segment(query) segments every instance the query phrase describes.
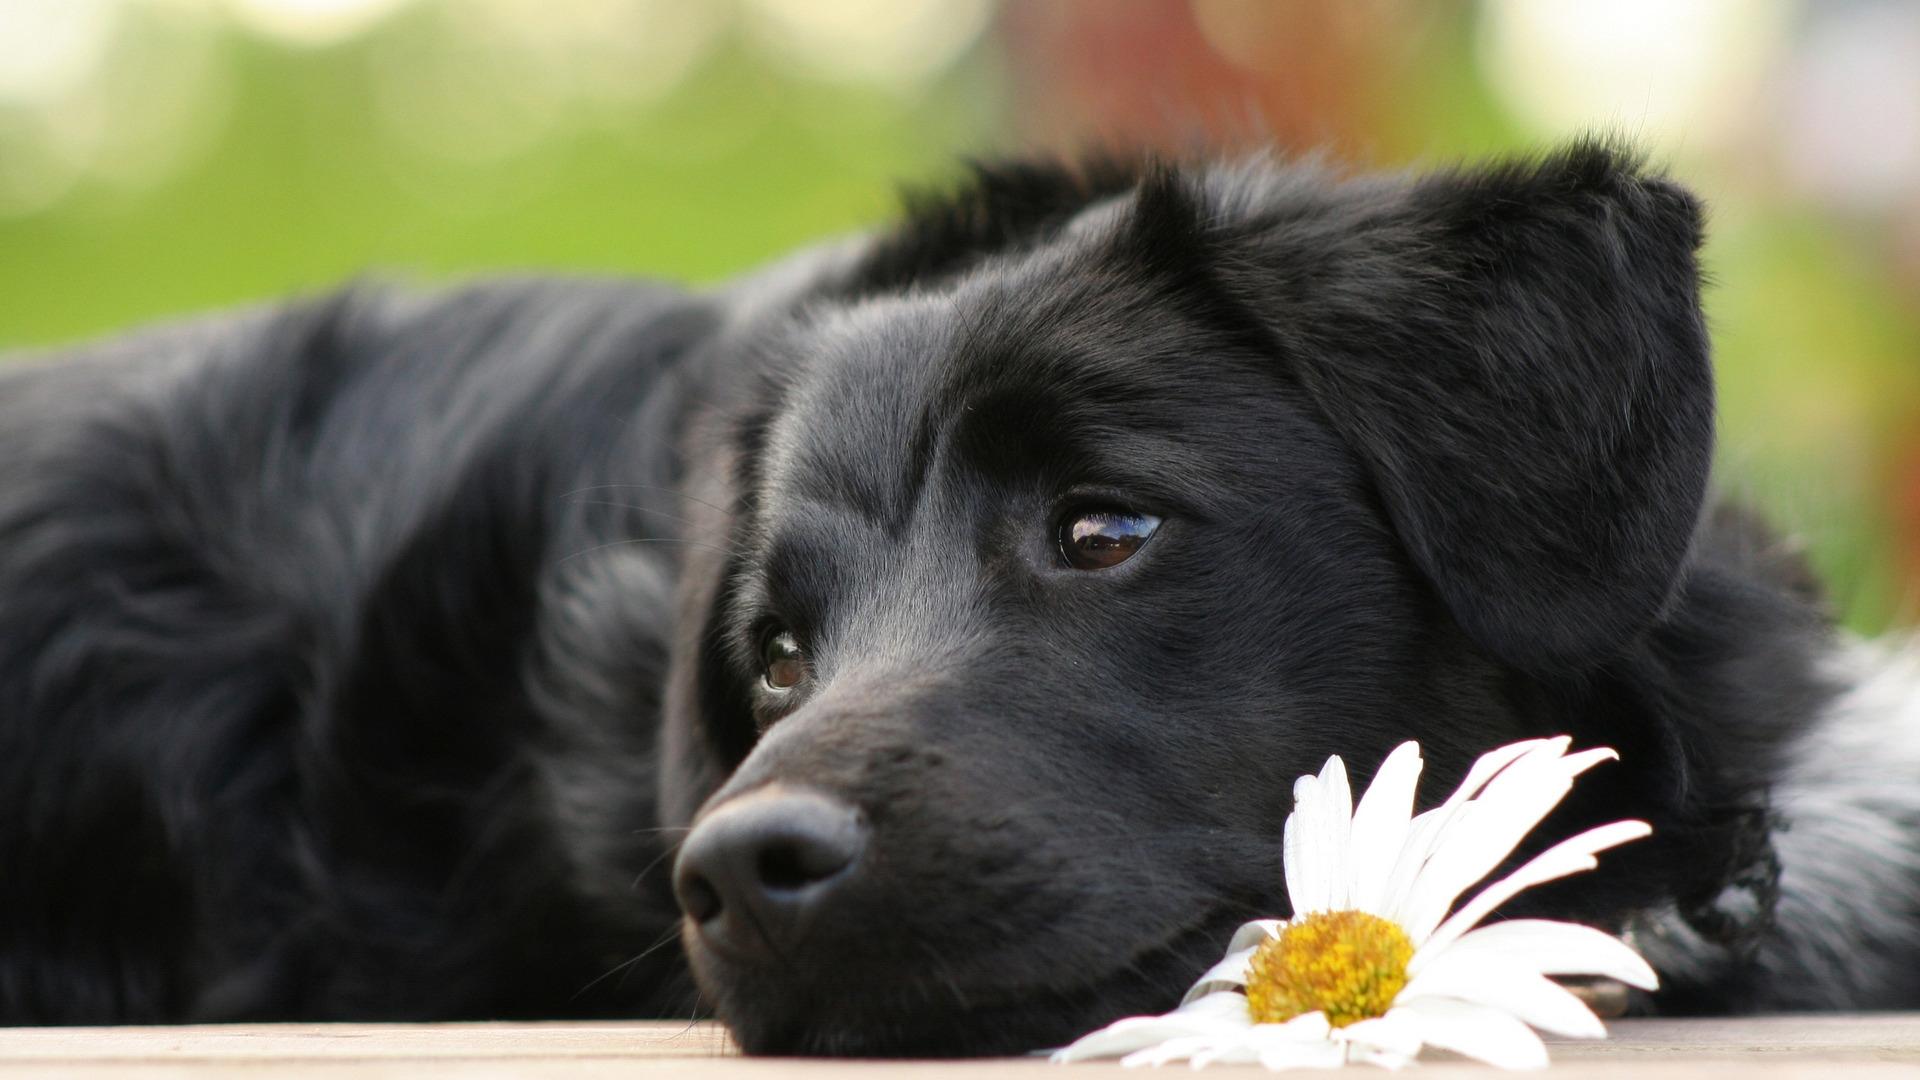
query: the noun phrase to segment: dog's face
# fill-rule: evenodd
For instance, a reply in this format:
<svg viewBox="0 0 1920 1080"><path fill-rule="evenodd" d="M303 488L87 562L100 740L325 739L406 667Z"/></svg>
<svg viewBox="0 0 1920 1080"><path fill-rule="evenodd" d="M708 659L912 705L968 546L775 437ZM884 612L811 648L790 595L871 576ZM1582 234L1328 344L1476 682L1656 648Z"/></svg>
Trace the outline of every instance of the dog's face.
<svg viewBox="0 0 1920 1080"><path fill-rule="evenodd" d="M1017 242L956 246L950 265L921 258L908 287L866 286L765 333L744 407L716 419L702 494L710 554L690 565L685 597L690 632L675 662L664 806L671 822L705 802L679 860L686 944L703 988L749 1050L854 1053L1014 1052L1059 1043L1119 1014L1166 1008L1242 920L1286 912L1278 839L1295 777L1340 752L1364 774L1400 739L1421 739L1438 784L1482 749L1532 731L1507 703L1511 682L1600 660L1651 619L1672 586L1704 484L1710 403L1693 284L1694 211L1684 197L1600 153L1501 176L1344 188L1285 174L1164 174L1028 226Z"/></svg>

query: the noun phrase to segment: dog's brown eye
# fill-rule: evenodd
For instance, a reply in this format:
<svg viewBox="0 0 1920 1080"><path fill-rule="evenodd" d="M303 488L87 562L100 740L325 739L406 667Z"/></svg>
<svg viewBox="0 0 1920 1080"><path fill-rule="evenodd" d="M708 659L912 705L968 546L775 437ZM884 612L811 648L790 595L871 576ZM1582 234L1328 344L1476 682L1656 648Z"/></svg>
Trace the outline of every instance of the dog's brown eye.
<svg viewBox="0 0 1920 1080"><path fill-rule="evenodd" d="M788 690L800 684L806 676L805 658L797 640L791 632L780 631L769 635L762 647L763 676L768 687L774 690Z"/></svg>
<svg viewBox="0 0 1920 1080"><path fill-rule="evenodd" d="M1060 549L1068 565L1076 569L1095 570L1110 568L1127 560L1148 540L1160 524L1160 518L1151 515L1119 511L1093 511L1069 515L1062 523L1059 534Z"/></svg>

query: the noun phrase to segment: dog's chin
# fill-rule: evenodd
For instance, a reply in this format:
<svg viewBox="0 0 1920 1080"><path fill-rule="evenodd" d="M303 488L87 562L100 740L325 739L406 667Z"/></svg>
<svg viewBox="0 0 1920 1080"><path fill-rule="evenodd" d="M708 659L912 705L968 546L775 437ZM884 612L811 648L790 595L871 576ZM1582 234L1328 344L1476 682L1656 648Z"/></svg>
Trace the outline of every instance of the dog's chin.
<svg viewBox="0 0 1920 1080"><path fill-rule="evenodd" d="M1123 1016L1160 1012L1172 1007L1197 973L1217 960L1234 923L1230 920L1213 919L1134 953L1130 960L1081 982L1057 977L1025 990L1006 986L970 987L925 969L877 974L853 970L747 970L688 936L687 947L700 985L741 1048L751 1055L870 1057L956 1057L1012 1055L1054 1048Z"/></svg>

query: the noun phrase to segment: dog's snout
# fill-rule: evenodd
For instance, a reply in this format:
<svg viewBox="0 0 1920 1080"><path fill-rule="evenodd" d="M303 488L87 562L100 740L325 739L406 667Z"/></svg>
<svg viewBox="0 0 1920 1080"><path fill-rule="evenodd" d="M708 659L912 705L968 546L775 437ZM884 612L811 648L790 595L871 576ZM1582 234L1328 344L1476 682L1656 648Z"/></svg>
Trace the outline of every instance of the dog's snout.
<svg viewBox="0 0 1920 1080"><path fill-rule="evenodd" d="M738 797L707 813L689 835L675 865L674 888L682 908L708 942L730 954L778 953L799 940L808 925L832 904L833 897L855 873L867 841L867 826L859 809L820 792L772 786Z"/></svg>

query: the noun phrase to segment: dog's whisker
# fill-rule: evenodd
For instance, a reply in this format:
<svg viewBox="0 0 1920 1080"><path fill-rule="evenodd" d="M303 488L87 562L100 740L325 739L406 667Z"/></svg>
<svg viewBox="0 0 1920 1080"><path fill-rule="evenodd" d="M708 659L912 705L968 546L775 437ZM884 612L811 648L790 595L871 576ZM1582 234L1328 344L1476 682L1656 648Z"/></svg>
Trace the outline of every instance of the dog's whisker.
<svg viewBox="0 0 1920 1080"><path fill-rule="evenodd" d="M688 519L668 512L660 511L636 504L627 504L601 500L590 500L577 505L597 505L631 510L655 515L693 527L699 524ZM684 538L664 537L645 538L650 542L660 542L705 543L712 545L710 541L696 541ZM742 558L749 557L752 553L738 546L723 547L728 553ZM714 546L714 550L722 550L723 546Z"/></svg>
<svg viewBox="0 0 1920 1080"><path fill-rule="evenodd" d="M630 886L630 891L637 891L647 876L663 862L678 854L680 843L676 842L666 846L659 855L646 864L633 880Z"/></svg>
<svg viewBox="0 0 1920 1080"><path fill-rule="evenodd" d="M578 499L571 504L577 506L596 506L627 510L676 522L692 527L697 527L701 524L679 514L638 503L627 503L601 499Z"/></svg>
<svg viewBox="0 0 1920 1080"><path fill-rule="evenodd" d="M668 944L676 940L680 931L676 924L652 944L636 955L616 965L584 985L574 994L572 999L576 1000L599 984L617 973L630 970Z"/></svg>
<svg viewBox="0 0 1920 1080"><path fill-rule="evenodd" d="M922 936L916 936L916 943L927 957L931 971L939 981L952 995L956 1004L963 1011L971 1008L965 991L950 963L931 941Z"/></svg>
<svg viewBox="0 0 1920 1080"><path fill-rule="evenodd" d="M649 537L647 538L632 538L600 544L574 552L555 561L554 565L559 565L596 552L623 546L647 544L681 544L713 551L729 556L742 556L743 552L707 542L681 538Z"/></svg>
<svg viewBox="0 0 1920 1080"><path fill-rule="evenodd" d="M561 494L558 498L567 499L590 491L624 488L645 491L654 491L669 494L674 498L694 503L708 508L722 514L732 514L729 510L711 502L667 486L630 482L592 485L573 489Z"/></svg>
<svg viewBox="0 0 1920 1080"><path fill-rule="evenodd" d="M746 905L741 908L741 913L775 958L789 971L798 971L799 969L780 946L774 935L770 933L761 921L751 905Z"/></svg>

